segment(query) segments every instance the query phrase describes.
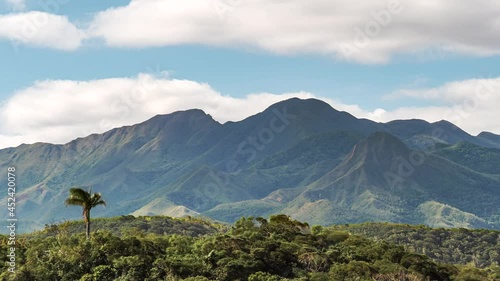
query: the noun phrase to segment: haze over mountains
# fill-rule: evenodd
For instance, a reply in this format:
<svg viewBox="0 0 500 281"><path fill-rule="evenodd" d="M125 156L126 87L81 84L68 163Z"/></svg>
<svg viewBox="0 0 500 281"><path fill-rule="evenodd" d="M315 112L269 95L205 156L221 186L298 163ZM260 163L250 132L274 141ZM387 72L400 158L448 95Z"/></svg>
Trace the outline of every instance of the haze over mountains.
<svg viewBox="0 0 500 281"><path fill-rule="evenodd" d="M63 203L71 186L92 186L93 190L101 192L109 207L93 209L92 216L141 215L200 215L231 223L242 216L262 216L282 212L313 224L350 223L368 221L385 221L427 225L435 227L453 227L500 228L500 136L487 132L472 136L447 121L432 123L420 120L400 120L387 123L378 123L337 111L322 101L313 99L303 100L293 98L273 105L264 111L239 122L218 123L203 111L195 109L156 116L140 124L113 129L103 134L96 134L61 145L39 143L0 150L0 170L15 165L18 176L18 216L22 230L26 231L42 227L45 223L81 217L79 208L66 208ZM2 197L3 207L7 200Z"/></svg>

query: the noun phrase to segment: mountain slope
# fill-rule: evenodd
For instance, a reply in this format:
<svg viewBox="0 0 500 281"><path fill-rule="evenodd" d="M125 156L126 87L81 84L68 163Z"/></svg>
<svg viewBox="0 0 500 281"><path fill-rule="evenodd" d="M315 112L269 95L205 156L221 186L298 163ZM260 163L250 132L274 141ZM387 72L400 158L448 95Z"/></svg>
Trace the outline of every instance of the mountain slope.
<svg viewBox="0 0 500 281"><path fill-rule="evenodd" d="M461 211L463 216L455 216L456 222L450 222L451 226L464 223L476 227L488 227L487 223L477 217L493 220L500 214L497 205L500 199L500 189L497 180L463 167L440 157L408 149L400 140L388 134L380 132L373 135L357 144L348 159L320 179L309 186L285 211L294 214L299 218L319 222L329 218L327 223L340 223L348 221L386 221L410 223L420 223L424 221L430 221L426 214L418 211L430 201L434 201L452 206L456 212ZM318 219L315 218L318 210L324 210L319 214L330 213ZM468 221L460 221L459 218Z"/></svg>
<svg viewBox="0 0 500 281"><path fill-rule="evenodd" d="M20 226L20 232L38 228L49 222L79 218L82 212L77 208L66 208L63 203L71 186L88 186L102 193L109 205L105 208L95 208L91 216L114 216L128 214L206 215L225 221L234 221L240 216L265 216L282 210L315 223L348 222L374 220L421 223L435 221L440 215L443 223L463 217L462 225L477 227L496 226L500 219L497 210L500 175L494 165L500 157L483 136L473 137L447 122L430 123L417 120L397 121L384 124L358 118L336 110L326 103L315 99L302 100L294 98L274 104L262 112L239 122L218 123L201 110L190 110L156 116L139 124L114 129L102 134L96 134L61 145L39 143L0 150L0 170L15 165L18 177L18 217L24 221ZM421 160L415 148L424 148L423 163L410 164ZM431 134L436 129L442 129L450 138ZM411 165L406 167L396 159L403 159ZM469 160L462 151L475 156ZM0 215L6 215L6 208L2 208ZM475 145L464 146L464 140ZM7 185L3 177L0 184Z"/></svg>
<svg viewBox="0 0 500 281"><path fill-rule="evenodd" d="M483 173L490 174L500 174L500 149L484 147L482 147L466 142L460 142L452 146L446 145L440 145L436 146L432 153L452 161L470 169Z"/></svg>
<svg viewBox="0 0 500 281"><path fill-rule="evenodd" d="M476 137L488 143L493 147L500 148L500 135L497 135L490 132L482 132Z"/></svg>
<svg viewBox="0 0 500 281"><path fill-rule="evenodd" d="M485 138L481 136L474 137L453 124L444 120L432 123L423 120L413 119L411 120L397 120L385 123L386 131L392 134L400 139L412 148L421 149L431 148L436 144L455 144L459 142L468 142L480 146L500 148L500 142L497 143Z"/></svg>

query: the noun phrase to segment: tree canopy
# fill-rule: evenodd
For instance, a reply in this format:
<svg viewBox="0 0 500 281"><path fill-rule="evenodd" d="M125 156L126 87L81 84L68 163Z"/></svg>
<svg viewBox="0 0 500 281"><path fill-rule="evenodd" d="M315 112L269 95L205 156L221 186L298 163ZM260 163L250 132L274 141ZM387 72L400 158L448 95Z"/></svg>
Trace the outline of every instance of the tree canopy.
<svg viewBox="0 0 500 281"><path fill-rule="evenodd" d="M68 234L63 231L55 232L54 225L37 234L22 237L18 246L18 266L16 275L10 275L4 270L0 276L1 280L60 280L64 281L113 280L156 281L160 280L223 281L328 280L470 280L487 281L500 279L500 268L494 265L481 269L472 265L460 266L437 262L424 255L407 250L403 247L381 240L377 241L331 227L311 226L282 215L269 218L242 218L229 228L223 228L208 222L216 231L193 236L174 233L159 234L141 229L134 231L123 231L118 235L106 230L99 230L92 235L90 243L85 243L86 239L84 233ZM152 218L119 217L109 220L130 221L140 225L144 221ZM0 251L6 251L8 237L2 237ZM58 226L72 228L71 223ZM190 219L180 220L189 224ZM194 219L197 225L202 220ZM167 222L173 219L163 217ZM163 218L154 217L159 222Z"/></svg>

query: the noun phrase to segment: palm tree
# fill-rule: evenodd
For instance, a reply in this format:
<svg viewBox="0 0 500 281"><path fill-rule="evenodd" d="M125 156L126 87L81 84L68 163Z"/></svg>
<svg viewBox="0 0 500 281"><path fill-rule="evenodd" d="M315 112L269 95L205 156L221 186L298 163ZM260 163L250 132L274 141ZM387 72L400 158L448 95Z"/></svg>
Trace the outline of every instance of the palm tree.
<svg viewBox="0 0 500 281"><path fill-rule="evenodd" d="M83 210L83 216L86 227L86 236L87 240L90 239L90 210L94 207L98 205L102 205L106 206L106 202L101 199L101 193L92 193L92 189L88 192L80 188L75 187L69 190L70 196L66 199L65 204L68 205L74 205L81 206Z"/></svg>

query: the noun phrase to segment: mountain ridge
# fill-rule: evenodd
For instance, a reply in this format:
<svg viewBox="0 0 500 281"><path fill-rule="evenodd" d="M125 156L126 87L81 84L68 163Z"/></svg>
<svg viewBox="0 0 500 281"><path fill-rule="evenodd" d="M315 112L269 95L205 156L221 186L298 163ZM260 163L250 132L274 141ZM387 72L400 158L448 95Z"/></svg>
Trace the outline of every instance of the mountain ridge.
<svg viewBox="0 0 500 281"><path fill-rule="evenodd" d="M15 165L19 173L19 215L38 224L26 226L26 230L39 228L48 221L77 218L81 214L73 208L65 208L63 203L70 186L91 186L108 198L109 207L93 211L98 216L111 216L145 212L149 214L198 214L232 222L240 215L264 216L280 211L321 224L332 223L331 218L339 217L336 222L355 222L383 220L405 223L441 222L428 216L445 205L453 209L455 220L477 217L476 222L451 221L451 224L493 228L499 228L500 216L493 209L494 204L500 203L500 175L487 164L477 165L478 161L499 162L500 156L494 142L482 135L472 136L447 121L431 123L421 120L401 120L383 123L357 118L348 113L335 110L328 103L313 99L302 100L295 98L271 105L262 112L237 122L220 123L201 110L196 109L155 116L138 124L113 129L101 134L94 134L59 145L39 143L11 148L0 149L0 169ZM453 196L468 192L476 194L478 190L485 194L470 197L475 201L469 206ZM387 174L403 185L406 195L395 189L388 189ZM319 196L319 182L323 182L323 190L329 190L331 197ZM400 167L412 170L411 175L400 174ZM307 218L311 210L320 214ZM393 162L403 158L407 163ZM475 158L467 158L474 151ZM40 216L41 208L47 211ZM472 146L460 146L471 142ZM427 201L436 203L425 205Z"/></svg>

